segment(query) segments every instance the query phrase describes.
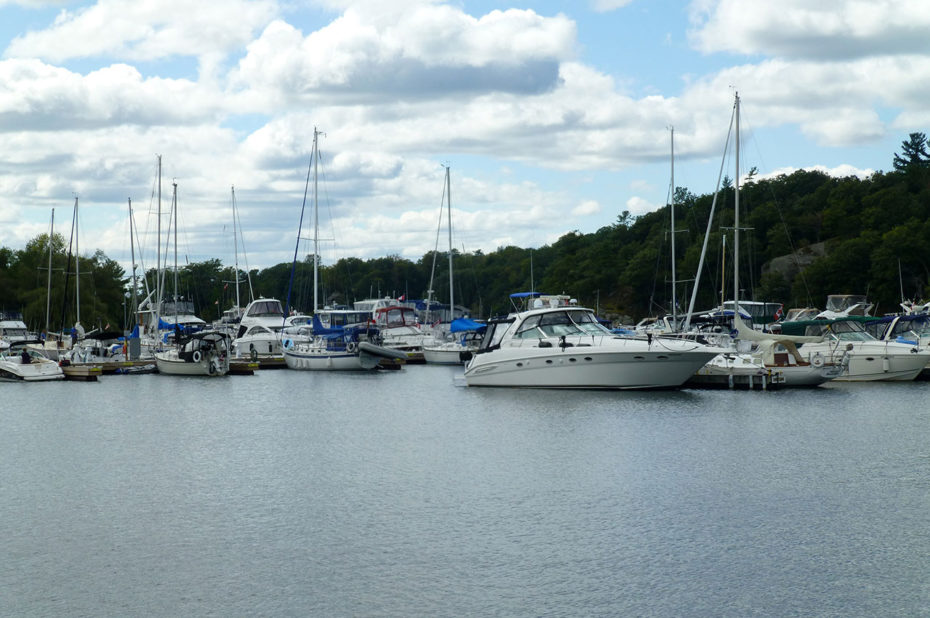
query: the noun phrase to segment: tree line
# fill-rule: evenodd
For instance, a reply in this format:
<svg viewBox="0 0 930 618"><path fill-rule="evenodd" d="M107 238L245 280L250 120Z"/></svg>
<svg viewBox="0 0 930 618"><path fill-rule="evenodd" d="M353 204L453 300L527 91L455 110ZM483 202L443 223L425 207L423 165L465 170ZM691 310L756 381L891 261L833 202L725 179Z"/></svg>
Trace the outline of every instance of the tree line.
<svg viewBox="0 0 930 618"><path fill-rule="evenodd" d="M864 178L836 178L817 171L801 171L766 179L756 179L753 169L740 188L740 298L782 303L786 306L823 306L827 294L865 293L880 311L894 312L903 298L917 300L930 298L930 160L927 137L913 132L894 156L893 169ZM590 234L571 231L550 245L537 248L500 247L490 252L454 252L455 299L479 319L509 311L509 294L520 291L568 294L606 316L625 321L672 311L672 259L679 279L675 282L679 313L687 309L715 195L695 195L681 186L675 190L676 255L670 255L670 205L637 218L623 210L613 223ZM80 315L85 328L125 328L132 323L131 281L122 267L99 250L90 256L72 256L64 236L54 235L41 234L20 250L0 247L0 307L21 312L32 330L70 328L77 316L73 285L63 282L80 270ZM344 304L374 296L425 298L433 272L433 298L443 302L449 298L447 254L428 252L415 261L393 255L364 260L350 256L319 268L321 303ZM726 178L718 195L697 295L696 310L710 309L732 296L732 241L735 197L732 183ZM234 303L235 271L216 258L183 266L179 273L179 294L193 301L199 316L210 322ZM312 308L313 255L307 255L297 264L284 263L249 272L252 294L286 300L290 288L290 307L308 313ZM247 273L240 273L240 296L248 301ZM53 285L47 285L50 252ZM154 271L145 274L154 282Z"/></svg>

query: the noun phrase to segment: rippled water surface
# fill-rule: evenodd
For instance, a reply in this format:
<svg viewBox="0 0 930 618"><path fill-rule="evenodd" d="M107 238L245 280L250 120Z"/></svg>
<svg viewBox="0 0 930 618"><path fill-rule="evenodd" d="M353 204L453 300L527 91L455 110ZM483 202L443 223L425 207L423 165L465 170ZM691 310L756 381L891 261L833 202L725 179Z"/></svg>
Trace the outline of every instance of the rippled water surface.
<svg viewBox="0 0 930 618"><path fill-rule="evenodd" d="M104 376L98 383L0 384L0 615L251 615L385 616L567 615L680 616L685 615L910 616L930 614L930 383L845 385L793 392L578 392L468 389L456 383L457 368L409 365L403 371L339 375L281 370L217 379L179 378L158 375Z"/></svg>

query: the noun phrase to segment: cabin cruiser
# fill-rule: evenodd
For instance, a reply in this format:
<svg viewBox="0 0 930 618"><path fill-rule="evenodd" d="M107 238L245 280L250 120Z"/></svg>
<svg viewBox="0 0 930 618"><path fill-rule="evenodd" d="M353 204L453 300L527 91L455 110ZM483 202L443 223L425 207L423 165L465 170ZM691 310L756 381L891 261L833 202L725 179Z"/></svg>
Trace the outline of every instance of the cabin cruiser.
<svg viewBox="0 0 930 618"><path fill-rule="evenodd" d="M40 353L29 349L30 344L40 343L40 340L21 340L10 342L0 340L0 380L7 381L47 381L63 379L64 375L63 370L57 362L49 359Z"/></svg>
<svg viewBox="0 0 930 618"><path fill-rule="evenodd" d="M864 323L874 319L867 316L849 316L839 319L818 319L782 323L781 329L784 334L795 335L820 336L825 339L820 343L804 343L800 348L800 352L811 364L822 365L828 362L847 365L844 373L834 379L840 381L907 381L915 379L930 361L930 351L922 351L914 344L878 340L864 329Z"/></svg>
<svg viewBox="0 0 930 618"><path fill-rule="evenodd" d="M28 329L23 319L22 314L18 311L0 310L0 339L5 340L8 342L24 340L29 338Z"/></svg>
<svg viewBox="0 0 930 618"><path fill-rule="evenodd" d="M247 355L251 358L281 356L283 352L281 342L281 332L285 325L285 317L283 308L279 300L271 298L259 298L249 303L243 313L240 319L237 333L232 343L233 354L238 357Z"/></svg>
<svg viewBox="0 0 930 618"><path fill-rule="evenodd" d="M930 316L926 313L909 313L901 315L893 315L876 318L865 323L864 328L877 339L884 341L889 341L915 346L924 351L930 350ZM930 366L926 366L919 375L919 379L930 379Z"/></svg>
<svg viewBox="0 0 930 618"><path fill-rule="evenodd" d="M557 388L622 389L672 388L680 386L691 376L723 350L692 341L654 337L634 338L616 336L600 323L592 310L575 305L563 306L553 303L547 306L540 302L532 309L512 314L505 318L490 320L479 348L466 365L465 380L468 386L493 386Z"/></svg>

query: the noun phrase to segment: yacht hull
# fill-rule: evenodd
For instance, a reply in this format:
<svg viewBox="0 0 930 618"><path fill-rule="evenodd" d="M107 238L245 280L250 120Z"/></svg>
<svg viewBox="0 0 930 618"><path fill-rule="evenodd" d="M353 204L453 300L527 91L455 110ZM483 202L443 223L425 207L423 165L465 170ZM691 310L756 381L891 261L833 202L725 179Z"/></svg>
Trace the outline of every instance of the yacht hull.
<svg viewBox="0 0 930 618"><path fill-rule="evenodd" d="M484 386L576 389L657 389L678 387L716 355L717 351L685 351L677 352L664 349L642 350L615 350L580 346L561 348L503 348L487 353L475 355L466 367L465 380L468 386Z"/></svg>

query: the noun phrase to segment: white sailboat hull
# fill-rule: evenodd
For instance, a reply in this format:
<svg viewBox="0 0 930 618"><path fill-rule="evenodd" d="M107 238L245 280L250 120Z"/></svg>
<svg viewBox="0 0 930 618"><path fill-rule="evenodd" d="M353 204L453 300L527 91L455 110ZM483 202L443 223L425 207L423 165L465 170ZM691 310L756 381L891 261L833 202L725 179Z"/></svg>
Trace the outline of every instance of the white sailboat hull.
<svg viewBox="0 0 930 618"><path fill-rule="evenodd" d="M423 353L426 363L431 364L461 365L464 361L461 358L461 353L470 351L467 347L455 342L445 343L445 344L423 347Z"/></svg>
<svg viewBox="0 0 930 618"><path fill-rule="evenodd" d="M208 376L213 377L226 375L229 370L228 358L224 360L206 357L198 361L189 361L179 358L175 349L170 351L155 353L155 359L156 367L159 373L168 375L191 376Z"/></svg>

